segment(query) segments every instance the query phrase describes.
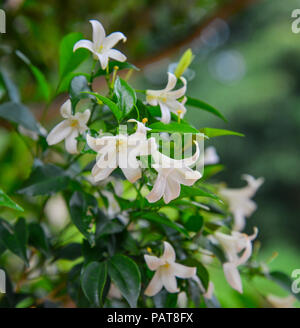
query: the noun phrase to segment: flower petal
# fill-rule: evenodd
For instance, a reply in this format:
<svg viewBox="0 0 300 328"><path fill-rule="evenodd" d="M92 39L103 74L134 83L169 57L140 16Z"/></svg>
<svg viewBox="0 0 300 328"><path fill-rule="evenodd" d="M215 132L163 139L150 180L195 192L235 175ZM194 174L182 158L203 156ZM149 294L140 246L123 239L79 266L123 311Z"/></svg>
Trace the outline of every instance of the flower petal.
<svg viewBox="0 0 300 328"><path fill-rule="evenodd" d="M103 54L96 53L96 57L98 58L102 69L105 70L108 65L109 58L108 57L106 53L101 53Z"/></svg>
<svg viewBox="0 0 300 328"><path fill-rule="evenodd" d="M173 91L169 91L168 93L168 97L175 99L177 99L183 97L185 95L187 86L187 83L185 78L182 77L180 78L184 85L182 85L184 86L178 89Z"/></svg>
<svg viewBox="0 0 300 328"><path fill-rule="evenodd" d="M228 262L223 264L224 275L225 275L227 281L233 289L237 290L239 293L243 293L242 284L240 274L238 270L236 265L232 263Z"/></svg>
<svg viewBox="0 0 300 328"><path fill-rule="evenodd" d="M166 204L167 204L174 199L178 198L180 194L180 184L176 181L172 179L172 172L167 178L166 186L164 194L164 197L163 197Z"/></svg>
<svg viewBox="0 0 300 328"><path fill-rule="evenodd" d="M171 117L171 115L169 107L164 103L159 101L158 103L159 103L161 111L161 122L165 123L166 124L170 123Z"/></svg>
<svg viewBox="0 0 300 328"><path fill-rule="evenodd" d="M46 140L47 140L48 145L52 145L56 144L60 142L64 139L72 132L72 128L70 126L68 121L66 120L64 120L54 127L48 135Z"/></svg>
<svg viewBox="0 0 300 328"><path fill-rule="evenodd" d="M195 267L190 267L177 263L172 263L172 267L174 275L177 277L182 278L191 278L196 275L197 268Z"/></svg>
<svg viewBox="0 0 300 328"><path fill-rule="evenodd" d="M147 288L145 291L145 295L148 296L153 296L157 294L162 289L163 285L160 275L160 270L158 270L154 275Z"/></svg>
<svg viewBox="0 0 300 328"><path fill-rule="evenodd" d="M74 52L78 49L81 48L85 48L92 52L93 54L94 52L93 43L89 40L81 40L76 43L75 44L73 48L73 52Z"/></svg>
<svg viewBox="0 0 300 328"><path fill-rule="evenodd" d="M70 153L71 154L76 154L77 152L77 141L76 137L78 136L78 130L76 129L74 129L71 134L66 137L65 141L65 145L66 151Z"/></svg>
<svg viewBox="0 0 300 328"><path fill-rule="evenodd" d="M174 262L176 258L176 255L174 249L171 244L165 241L164 242L164 252L161 258L165 261L169 262L170 263Z"/></svg>
<svg viewBox="0 0 300 328"><path fill-rule="evenodd" d="M164 90L164 91L168 91L167 92L173 89L174 88L175 88L177 81L177 79L175 75L169 72L168 73L168 80L167 85Z"/></svg>
<svg viewBox="0 0 300 328"><path fill-rule="evenodd" d="M166 179L163 175L159 173L157 177L156 181L150 193L146 196L147 200L151 203L158 201L162 196L165 190L166 184Z"/></svg>
<svg viewBox="0 0 300 328"><path fill-rule="evenodd" d="M108 56L108 57L118 61L121 62L122 62L126 61L127 57L119 51L115 49L111 49L105 52L106 56Z"/></svg>
<svg viewBox="0 0 300 328"><path fill-rule="evenodd" d="M82 127L84 127L87 123L90 117L91 113L89 109L86 109L83 113L77 112L75 115L75 117L77 117L79 122Z"/></svg>
<svg viewBox="0 0 300 328"><path fill-rule="evenodd" d="M107 168L101 168L96 164L95 164L91 172L95 182L104 180L105 179L110 175L115 168L105 167Z"/></svg>
<svg viewBox="0 0 300 328"><path fill-rule="evenodd" d="M149 269L153 271L158 269L160 266L165 264L165 261L160 258L156 257L157 256L144 255L144 258L147 265Z"/></svg>
<svg viewBox="0 0 300 328"><path fill-rule="evenodd" d="M93 41L95 49L99 48L102 44L105 38L105 31L102 25L99 21L95 20L90 20L91 26L92 24L93 34Z"/></svg>
<svg viewBox="0 0 300 328"><path fill-rule="evenodd" d="M66 100L60 108L60 112L62 117L66 119L70 117L72 114L72 107L70 99Z"/></svg>
<svg viewBox="0 0 300 328"><path fill-rule="evenodd" d="M141 169L139 168L129 168L131 167L126 168L122 167L121 169L127 180L132 183L136 182L137 180L141 178L142 174Z"/></svg>
<svg viewBox="0 0 300 328"><path fill-rule="evenodd" d="M127 38L126 37L123 33L119 32L114 32L107 36L103 42L103 47L108 50L109 49L113 48L120 40L123 40L123 42L126 42Z"/></svg>
<svg viewBox="0 0 300 328"><path fill-rule="evenodd" d="M175 293L179 291L179 288L177 287L177 283L175 275L172 272L172 270L162 268L161 271L161 278L163 285L169 293Z"/></svg>

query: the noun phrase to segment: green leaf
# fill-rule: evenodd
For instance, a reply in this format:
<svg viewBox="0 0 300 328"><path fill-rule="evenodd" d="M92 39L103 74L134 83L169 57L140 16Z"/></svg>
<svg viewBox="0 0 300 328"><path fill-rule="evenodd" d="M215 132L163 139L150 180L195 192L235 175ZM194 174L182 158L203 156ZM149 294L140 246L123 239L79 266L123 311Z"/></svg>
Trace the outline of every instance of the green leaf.
<svg viewBox="0 0 300 328"><path fill-rule="evenodd" d="M50 99L51 91L46 79L42 72L35 66L31 63L31 62L21 51L17 50L16 53L16 54L24 63L28 65L36 79L38 83L39 87L39 92L43 98L44 99L48 102Z"/></svg>
<svg viewBox="0 0 300 328"><path fill-rule="evenodd" d="M26 246L28 238L28 231L25 220L26 219L20 217L13 228L6 220L0 219L0 238L1 242L5 247L18 256L28 265L28 261L26 251Z"/></svg>
<svg viewBox="0 0 300 328"><path fill-rule="evenodd" d="M187 230L179 224L172 221L167 218L167 217L155 212L140 212L135 214L135 217L140 218L146 219L146 220L165 225L181 233L182 233L189 238L189 235Z"/></svg>
<svg viewBox="0 0 300 328"><path fill-rule="evenodd" d="M187 97L187 100L186 105L194 107L211 113L227 122L226 118L215 108L212 106L201 100L195 99L196 98Z"/></svg>
<svg viewBox="0 0 300 328"><path fill-rule="evenodd" d="M204 170L203 177L202 175L202 180L205 180L211 177L224 170L225 166L221 164L213 164L211 165L205 165Z"/></svg>
<svg viewBox="0 0 300 328"><path fill-rule="evenodd" d="M73 48L76 42L84 38L81 33L70 33L63 38L60 44L59 55L59 70L60 80L64 77L69 73L73 71L88 57L89 53L87 49L80 48L73 53Z"/></svg>
<svg viewBox="0 0 300 328"><path fill-rule="evenodd" d="M88 299L91 304L96 307L102 307L102 298L103 292L107 277L107 265L105 262L101 263L97 262L91 262L85 267L84 267L81 273L81 286L85 295Z"/></svg>
<svg viewBox="0 0 300 328"><path fill-rule="evenodd" d="M70 72L65 76L60 84L58 89L57 94L64 92L68 92L70 88L70 84L73 78L77 76L85 76L88 81L90 80L90 74L79 72Z"/></svg>
<svg viewBox="0 0 300 328"><path fill-rule="evenodd" d="M77 76L76 76L71 80L69 92L71 101L72 102L72 106L73 110L76 106L76 104L81 100L79 99L91 97L89 93L91 90L88 83L87 77L83 75L79 75Z"/></svg>
<svg viewBox="0 0 300 328"><path fill-rule="evenodd" d="M65 245L60 248L55 250L55 259L61 259L73 261L82 256L82 247L80 243L70 243L66 245Z"/></svg>
<svg viewBox="0 0 300 328"><path fill-rule="evenodd" d="M23 127L35 132L40 133L40 131L36 121L34 117L28 108L22 104L17 102L9 101L11 102L6 102L0 105L0 117L5 119L11 122L22 125Z"/></svg>
<svg viewBox="0 0 300 328"><path fill-rule="evenodd" d="M103 103L109 107L118 121L120 121L120 120L122 116L122 112L119 108L114 102L107 98L103 96L93 92L86 92L96 97L100 102L101 103Z"/></svg>
<svg viewBox="0 0 300 328"><path fill-rule="evenodd" d="M173 123L165 124L161 122L157 122L152 124L148 127L152 129L149 133L163 132L174 133L178 132L179 133L188 133L199 134L199 131L188 124L180 123Z"/></svg>
<svg viewBox="0 0 300 328"><path fill-rule="evenodd" d="M91 245L94 245L95 237L90 228L91 218L87 215L87 211L89 206L97 206L97 202L93 197L89 198L90 195L77 191L73 193L69 203L71 218L72 221L80 232L86 237ZM94 199L96 203L93 203Z"/></svg>
<svg viewBox="0 0 300 328"><path fill-rule="evenodd" d="M210 138L215 137L227 135L232 135L237 136L244 137L244 134L228 130L223 129L209 128L203 128L199 130L201 131L200 132L204 133L206 136Z"/></svg>
<svg viewBox="0 0 300 328"><path fill-rule="evenodd" d="M197 196L210 198L221 201L220 200L217 196L213 194L196 187L192 187L183 185L181 185L181 191L180 198L189 197L195 197Z"/></svg>
<svg viewBox="0 0 300 328"><path fill-rule="evenodd" d="M293 282L291 278L289 276L282 272L278 271L272 271L272 272L265 274L266 278L273 281L289 292L293 295L300 301L300 294L298 293L299 294L292 293L291 288Z"/></svg>
<svg viewBox="0 0 300 328"><path fill-rule="evenodd" d="M20 190L18 190L18 193L24 194L32 196L41 195L50 195L54 193L58 192L67 188L70 180L68 176L66 176L64 170L52 164L47 164L45 165L38 161L36 161L32 172L29 178L25 182Z"/></svg>
<svg viewBox="0 0 300 328"><path fill-rule="evenodd" d="M122 255L115 255L108 261L108 271L109 275L131 307L137 307L137 301L140 293L141 287L141 275L137 265L134 261L127 257Z"/></svg>
<svg viewBox="0 0 300 328"><path fill-rule="evenodd" d="M37 223L31 223L28 225L29 235L29 244L39 250L45 255L49 255L49 243L45 233L42 227Z"/></svg>
<svg viewBox="0 0 300 328"><path fill-rule="evenodd" d="M117 98L117 102L123 113L123 117L130 113L136 103L137 99L136 94L133 88L127 84L124 80L119 77L117 77L117 78L114 85L114 92Z"/></svg>
<svg viewBox="0 0 300 328"><path fill-rule="evenodd" d="M0 72L1 78L8 93L9 99L12 101L17 103L20 102L20 97L19 92L16 86L13 82L8 76L6 72L2 69L0 69Z"/></svg>
<svg viewBox="0 0 300 328"><path fill-rule="evenodd" d="M25 210L22 207L17 204L1 189L0 190L0 206L9 207L9 208L23 212Z"/></svg>
<svg viewBox="0 0 300 328"><path fill-rule="evenodd" d="M184 225L185 228L189 231L195 232L199 232L201 229L203 225L203 217L200 215L192 215L194 216L190 216L187 221Z"/></svg>

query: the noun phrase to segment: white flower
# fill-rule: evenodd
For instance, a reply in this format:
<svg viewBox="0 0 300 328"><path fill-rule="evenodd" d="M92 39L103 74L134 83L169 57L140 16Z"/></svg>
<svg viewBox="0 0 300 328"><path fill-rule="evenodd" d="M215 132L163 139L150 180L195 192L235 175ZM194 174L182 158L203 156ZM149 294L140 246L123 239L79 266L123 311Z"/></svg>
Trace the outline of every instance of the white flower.
<svg viewBox="0 0 300 328"><path fill-rule="evenodd" d="M78 135L84 133L88 129L87 125L86 125L90 117L90 110L88 109L82 113L78 112L74 115L72 115L71 104L70 100L68 100L61 106L60 110L62 117L66 119L64 120L54 127L47 137L47 141L49 145L53 145L58 143L65 139L65 147L67 151L72 154L77 154L77 139Z"/></svg>
<svg viewBox="0 0 300 328"><path fill-rule="evenodd" d="M132 119L127 122L136 122L138 125L137 130L133 135L121 134L114 136L104 136L99 138L95 138L87 135L87 142L90 148L97 152L98 154L95 165L92 170L92 175L95 181L100 181L106 179L112 172L115 168L120 167L127 179L133 183L141 177L141 164L137 158L137 156L147 155L151 152L151 148L156 146L154 138L146 139L146 133L148 128L142 123Z"/></svg>
<svg viewBox="0 0 300 328"><path fill-rule="evenodd" d="M227 258L228 262L223 264L223 268L226 279L233 289L234 289L241 293L243 292L241 278L237 267L246 263L250 257L252 253L252 242L256 237L258 232L257 228L254 228L254 234L250 236L240 232L234 231L229 235L219 232L215 232L214 236L210 239L214 242L217 241L223 249Z"/></svg>
<svg viewBox="0 0 300 328"><path fill-rule="evenodd" d="M81 40L77 42L74 46L73 51L75 51L80 48L85 48L92 52L94 56L94 58L99 60L103 70L107 68L109 58L122 62L126 61L126 56L116 49L111 49L121 40L126 41L126 38L124 34L120 32L115 32L107 36L104 29L102 25L99 21L95 20L89 20L92 25L93 33L93 41L87 40Z"/></svg>
<svg viewBox="0 0 300 328"><path fill-rule="evenodd" d="M186 112L186 108L184 106L186 100L185 96L181 102L178 99L183 97L186 91L186 86L187 83L184 77L179 78L183 82L184 86L177 90L171 90L175 88L177 81L177 79L175 75L169 72L168 73L168 82L166 88L161 90L147 90L146 95L146 102L150 104L151 106L155 106L159 105L161 110L161 121L166 124L170 122L171 118L171 111L182 118Z"/></svg>
<svg viewBox="0 0 300 328"><path fill-rule="evenodd" d="M166 204L180 196L181 184L188 186L193 185L197 180L201 178L201 173L197 171L190 168L192 166L196 163L199 157L199 147L196 142L196 152L192 157L180 160L172 159L164 155L157 151L152 153L153 158L156 163L152 166L158 173L155 183L150 193L146 196L147 200L151 203L158 201L162 196Z"/></svg>
<svg viewBox="0 0 300 328"><path fill-rule="evenodd" d="M239 231L243 229L245 225L245 218L251 216L254 211L255 211L257 207L254 201L249 198L253 197L259 187L263 184L264 180L263 178L256 179L249 175L243 175L242 178L247 181L248 185L246 187L233 189L221 188L219 192L221 197L229 203L229 211L233 214L234 220L234 225L233 229Z"/></svg>
<svg viewBox="0 0 300 328"><path fill-rule="evenodd" d="M294 308L293 304L296 302L296 298L292 295L290 295L286 297L279 297L271 294L266 297L268 302L275 308Z"/></svg>
<svg viewBox="0 0 300 328"><path fill-rule="evenodd" d="M216 151L215 147L211 146L205 149L204 156L204 164L206 165L217 164L219 161L219 157Z"/></svg>
<svg viewBox="0 0 300 328"><path fill-rule="evenodd" d="M179 292L177 285L176 277L185 279L195 276L196 272L196 267L188 267L181 264L175 262L176 258L175 252L173 248L168 242L164 242L164 251L163 255L159 258L155 256L146 255L144 256L146 263L150 270L156 271L145 292L145 295L149 296L153 296L160 292L160 291L164 286L169 293L175 293Z"/></svg>

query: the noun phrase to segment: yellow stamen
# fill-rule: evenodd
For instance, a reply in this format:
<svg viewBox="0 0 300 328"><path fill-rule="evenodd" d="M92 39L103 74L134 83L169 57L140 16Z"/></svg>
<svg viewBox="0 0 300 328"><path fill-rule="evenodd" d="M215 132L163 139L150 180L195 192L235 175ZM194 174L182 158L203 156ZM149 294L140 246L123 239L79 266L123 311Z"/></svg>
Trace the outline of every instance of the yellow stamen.
<svg viewBox="0 0 300 328"><path fill-rule="evenodd" d="M147 247L147 252L151 254L152 253L152 249L149 247Z"/></svg>
<svg viewBox="0 0 300 328"><path fill-rule="evenodd" d="M171 266L170 265L169 263L166 263L163 267L167 269Z"/></svg>
<svg viewBox="0 0 300 328"><path fill-rule="evenodd" d="M78 121L76 120L72 120L70 126L73 127L73 128L78 126Z"/></svg>
<svg viewBox="0 0 300 328"><path fill-rule="evenodd" d="M100 45L99 49L98 47L98 52L101 52L103 49L103 45Z"/></svg>
<svg viewBox="0 0 300 328"><path fill-rule="evenodd" d="M148 122L148 118L144 118L143 117L142 122L144 125Z"/></svg>
<svg viewBox="0 0 300 328"><path fill-rule="evenodd" d="M184 112L181 110L177 110L178 119L178 123L180 123L181 118L181 114Z"/></svg>

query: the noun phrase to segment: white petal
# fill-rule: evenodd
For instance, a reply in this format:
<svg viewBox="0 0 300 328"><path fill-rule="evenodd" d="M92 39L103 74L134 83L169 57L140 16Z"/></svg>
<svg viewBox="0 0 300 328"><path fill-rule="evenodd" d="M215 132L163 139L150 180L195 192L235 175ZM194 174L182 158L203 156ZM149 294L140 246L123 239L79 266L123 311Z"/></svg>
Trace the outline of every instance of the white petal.
<svg viewBox="0 0 300 328"><path fill-rule="evenodd" d="M61 105L60 112L62 117L66 119L70 117L72 114L72 107L70 99L69 99L67 100L66 100L62 106Z"/></svg>
<svg viewBox="0 0 300 328"><path fill-rule="evenodd" d="M207 299L212 299L214 290L214 284L210 281L206 292L202 295Z"/></svg>
<svg viewBox="0 0 300 328"><path fill-rule="evenodd" d="M279 297L271 294L266 297L269 303L275 308L294 308L293 304L296 302L296 298L292 295L290 295L286 297Z"/></svg>
<svg viewBox="0 0 300 328"><path fill-rule="evenodd" d="M105 167L107 168L100 168L97 164L93 166L92 172L91 172L95 182L104 180L105 179L110 175L115 168Z"/></svg>
<svg viewBox="0 0 300 328"><path fill-rule="evenodd" d="M103 42L103 47L106 49L110 49L114 47L120 40L123 40L123 42L127 42L125 41L127 40L124 34L120 32L114 32L107 36Z"/></svg>
<svg viewBox="0 0 300 328"><path fill-rule="evenodd" d="M70 153L71 154L76 154L77 152L77 141L76 137L78 136L78 130L73 130L71 134L70 135L66 137L65 141L65 145L66 151Z"/></svg>
<svg viewBox="0 0 300 328"><path fill-rule="evenodd" d="M144 255L144 258L147 265L149 269L153 271L158 269L160 266L165 264L165 261L160 258L156 257L157 256Z"/></svg>
<svg viewBox="0 0 300 328"><path fill-rule="evenodd" d="M64 139L72 132L72 129L69 124L68 121L65 120L61 122L53 128L47 137L47 142L49 145L53 145L58 143L62 141Z"/></svg>
<svg viewBox="0 0 300 328"><path fill-rule="evenodd" d="M166 179L163 175L159 173L157 177L156 181L150 193L146 196L147 200L151 203L158 201L162 196L164 193L166 185Z"/></svg>
<svg viewBox="0 0 300 328"><path fill-rule="evenodd" d="M122 62L126 61L127 57L119 51L115 49L111 49L105 52L105 53L108 57L118 61L121 62Z"/></svg>
<svg viewBox="0 0 300 328"><path fill-rule="evenodd" d="M168 93L168 97L170 97L174 99L176 99L180 98L184 96L186 92L187 84L185 78L181 77L181 81L183 82L184 86L179 89L178 89L174 91L169 91Z"/></svg>
<svg viewBox="0 0 300 328"><path fill-rule="evenodd" d="M179 291L179 290L177 287L177 283L176 278L170 269L169 269L162 268L158 270L161 270L161 277L163 285L169 293L175 293Z"/></svg>
<svg viewBox="0 0 300 328"><path fill-rule="evenodd" d="M73 48L73 52L74 52L78 49L81 48L85 48L92 52L93 54L94 52L93 43L89 40L81 40L76 43L75 44Z"/></svg>
<svg viewBox="0 0 300 328"><path fill-rule="evenodd" d="M176 277L183 278L191 278L196 275L197 268L195 267L191 267L185 266L181 264L177 263L172 263L173 272Z"/></svg>
<svg viewBox="0 0 300 328"><path fill-rule="evenodd" d="M121 168L122 171L128 181L132 183L136 182L137 180L141 178L142 174L141 169L139 168L131 168L127 167L129 168Z"/></svg>
<svg viewBox="0 0 300 328"><path fill-rule="evenodd" d="M106 69L108 65L109 59L106 53L101 54L97 53L96 54L96 55L98 58L102 69L104 70Z"/></svg>
<svg viewBox="0 0 300 328"><path fill-rule="evenodd" d="M166 204L167 204L174 199L178 198L180 194L180 184L176 181L175 181L169 176L168 176L165 190L164 195L164 200ZM172 175L172 174L173 173L169 174Z"/></svg>
<svg viewBox="0 0 300 328"><path fill-rule="evenodd" d="M176 258L176 255L174 249L171 244L165 241L164 242L164 252L161 258L165 261L169 262L170 263L174 262Z"/></svg>
<svg viewBox="0 0 300 328"><path fill-rule="evenodd" d="M175 75L169 72L168 73L168 82L166 88L165 87L164 91L169 91L173 89L174 88L175 88L177 81L177 79Z"/></svg>
<svg viewBox="0 0 300 328"><path fill-rule="evenodd" d="M215 147L211 146L205 149L204 156L204 164L206 165L210 165L215 164L219 162L219 157L216 151Z"/></svg>
<svg viewBox="0 0 300 328"><path fill-rule="evenodd" d="M241 209L236 209L238 210L233 211L232 210L233 214L234 221L233 230L237 231L241 231L245 228L246 222L246 220L245 215Z"/></svg>
<svg viewBox="0 0 300 328"><path fill-rule="evenodd" d="M89 111L91 110L87 109L83 112L84 113L78 112L74 115L76 116L81 126L84 127L87 123L90 117L91 112Z"/></svg>
<svg viewBox="0 0 300 328"><path fill-rule="evenodd" d="M93 41L95 49L99 48L102 44L105 38L105 31L102 25L99 21L95 20L90 20L91 25L92 23L93 35Z"/></svg>
<svg viewBox="0 0 300 328"><path fill-rule="evenodd" d="M154 275L147 288L145 291L145 295L148 296L153 296L160 292L163 286L162 281L160 275L160 270L158 270Z"/></svg>
<svg viewBox="0 0 300 328"><path fill-rule="evenodd" d="M160 107L161 111L161 122L165 123L166 124L170 123L171 117L170 109L169 108L165 103L161 102L159 102Z"/></svg>
<svg viewBox="0 0 300 328"><path fill-rule="evenodd" d="M233 289L237 290L239 293L243 293L242 284L240 274L236 266L232 263L228 262L223 264L224 275L225 275L227 281Z"/></svg>

